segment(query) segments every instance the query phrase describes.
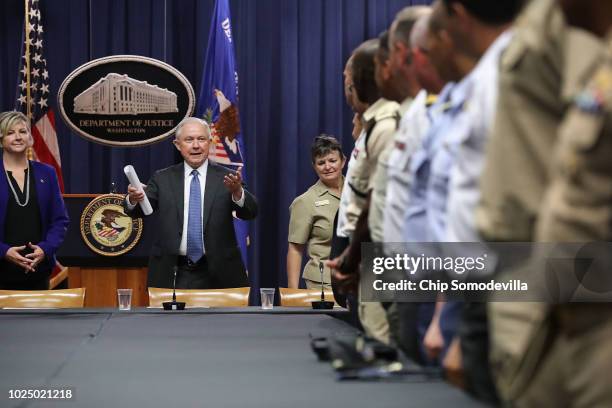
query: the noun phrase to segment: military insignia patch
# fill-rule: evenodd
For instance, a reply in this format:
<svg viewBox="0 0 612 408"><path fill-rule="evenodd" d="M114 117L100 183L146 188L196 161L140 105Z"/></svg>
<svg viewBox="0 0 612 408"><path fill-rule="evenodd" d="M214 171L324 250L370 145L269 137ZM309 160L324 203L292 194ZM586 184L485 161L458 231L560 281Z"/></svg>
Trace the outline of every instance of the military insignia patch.
<svg viewBox="0 0 612 408"><path fill-rule="evenodd" d="M612 70L605 68L597 72L587 89L580 93L575 99L576 106L581 110L592 114L596 114L604 112L607 104L612 96Z"/></svg>
<svg viewBox="0 0 612 408"><path fill-rule="evenodd" d="M123 204L126 196L115 194L106 194L98 197L91 201L83 211L80 222L80 229L82 237L87 246L93 251L104 256L116 256L124 254L131 250L139 241L142 233L143 225L142 219L132 219L124 213Z"/></svg>
<svg viewBox="0 0 612 408"><path fill-rule="evenodd" d="M582 111L590 113L595 114L599 113L603 111L604 103L603 95L596 90L589 89L579 94L575 99L576 106Z"/></svg>

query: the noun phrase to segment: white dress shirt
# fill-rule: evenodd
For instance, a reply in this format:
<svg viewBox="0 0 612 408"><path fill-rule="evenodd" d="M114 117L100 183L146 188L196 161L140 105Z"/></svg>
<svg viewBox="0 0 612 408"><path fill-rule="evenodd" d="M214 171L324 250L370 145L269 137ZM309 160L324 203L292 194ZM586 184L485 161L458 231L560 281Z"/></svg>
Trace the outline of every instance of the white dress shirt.
<svg viewBox="0 0 612 408"><path fill-rule="evenodd" d="M181 239L179 250L179 255L185 256L187 248L187 232L189 207L190 191L191 182L193 178L192 172L193 168L184 161L184 200L183 223ZM200 186L201 199L200 222L202 222L204 203L204 197L208 164L208 159L197 169ZM232 194L232 201L240 207L244 207L245 197L244 189L242 188L240 200L235 201ZM128 211L133 209L139 204L131 204L126 194L126 200ZM203 244L203 254L205 254L205 249Z"/></svg>
<svg viewBox="0 0 612 408"><path fill-rule="evenodd" d="M357 159L360 154L365 154L365 132L362 131L356 141L348 163L346 177L345 177L339 205L337 229L337 236L347 238L351 236L353 229L346 226L350 224L347 214L349 204L353 199L354 193L349 185L349 180L352 179Z"/></svg>
<svg viewBox="0 0 612 408"><path fill-rule="evenodd" d="M179 255L186 256L187 246L187 236L190 188L193 177L192 173L193 168L184 161L184 200L183 223L181 242L179 248ZM199 175L201 198L200 222L202 222L204 203L204 197L208 164L208 158L197 170ZM244 190L243 188L241 198L237 201L235 201L232 195L232 201L240 207L243 207L245 199ZM203 247L203 255L206 251L203 242L202 249Z"/></svg>
<svg viewBox="0 0 612 408"><path fill-rule="evenodd" d="M468 119L469 131L460 144L457 152L456 163L450 174L449 190L447 202L448 214L446 237L443 241L452 242L476 242L481 240L475 224L475 211L480 199L480 177L484 168L487 142L494 123L497 101L499 69L501 55L512 39L512 31L508 30L499 36L488 49L469 76L471 88L468 89L466 113Z"/></svg>
<svg viewBox="0 0 612 408"><path fill-rule="evenodd" d="M428 112L427 100L428 92L423 89L416 97L402 117L398 130L394 137L394 143L388 159L387 182L385 205L383 217L383 241L389 243L403 242L403 227L406 211L409 205L411 184L410 162L413 155L422 145L424 136L429 130L431 123L431 117Z"/></svg>

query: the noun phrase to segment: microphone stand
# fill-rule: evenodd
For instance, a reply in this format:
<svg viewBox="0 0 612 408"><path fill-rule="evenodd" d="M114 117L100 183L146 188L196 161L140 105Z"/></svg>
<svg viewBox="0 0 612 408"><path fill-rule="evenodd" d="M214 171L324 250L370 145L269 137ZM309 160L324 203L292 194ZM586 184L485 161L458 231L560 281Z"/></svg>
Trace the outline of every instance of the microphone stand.
<svg viewBox="0 0 612 408"><path fill-rule="evenodd" d="M176 299L176 280L178 268L177 266L174 266L173 271L174 271L173 282L173 290L172 301L170 302L164 302L162 303L164 310L184 310L187 303L183 302L177 302Z"/></svg>
<svg viewBox="0 0 612 408"><path fill-rule="evenodd" d="M313 309L320 310L328 310L333 309L334 303L333 301L325 301L324 286L324 281L323 277L324 267L323 262L319 262L320 277L321 283L321 296L320 301L312 301L311 304Z"/></svg>

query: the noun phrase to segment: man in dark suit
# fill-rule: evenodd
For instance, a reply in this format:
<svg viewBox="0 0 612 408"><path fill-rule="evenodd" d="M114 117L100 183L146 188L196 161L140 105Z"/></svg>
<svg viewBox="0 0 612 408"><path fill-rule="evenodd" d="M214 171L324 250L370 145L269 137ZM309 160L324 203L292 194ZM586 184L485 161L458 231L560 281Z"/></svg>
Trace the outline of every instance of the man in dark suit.
<svg viewBox="0 0 612 408"><path fill-rule="evenodd" d="M143 201L146 194L157 217L158 226L157 237L153 245L149 261L148 287L172 287L173 267L178 266L176 287L181 288L221 288L250 286L235 235L232 211L243 220L253 219L257 214L257 204L254 196L243 188L240 168L234 172L210 162L208 158L211 136L208 124L201 119L192 117L184 120L177 127L174 144L184 158L184 162L156 172L149 181L144 190L130 185L125 205L126 213L133 217L142 217L143 213L137 203Z"/></svg>

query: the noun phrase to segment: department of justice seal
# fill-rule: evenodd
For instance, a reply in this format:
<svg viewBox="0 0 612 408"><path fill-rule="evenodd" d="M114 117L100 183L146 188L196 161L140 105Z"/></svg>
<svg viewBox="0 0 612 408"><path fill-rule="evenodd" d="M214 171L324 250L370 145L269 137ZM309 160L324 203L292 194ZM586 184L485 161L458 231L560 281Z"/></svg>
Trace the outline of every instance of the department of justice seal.
<svg viewBox="0 0 612 408"><path fill-rule="evenodd" d="M141 236L143 227L143 222L141 218L133 219L125 214L123 207L125 196L114 194L106 194L97 197L91 201L83 211L80 222L80 228L82 237L87 246L93 251L104 256L116 256L124 254L131 250L138 242Z"/></svg>

